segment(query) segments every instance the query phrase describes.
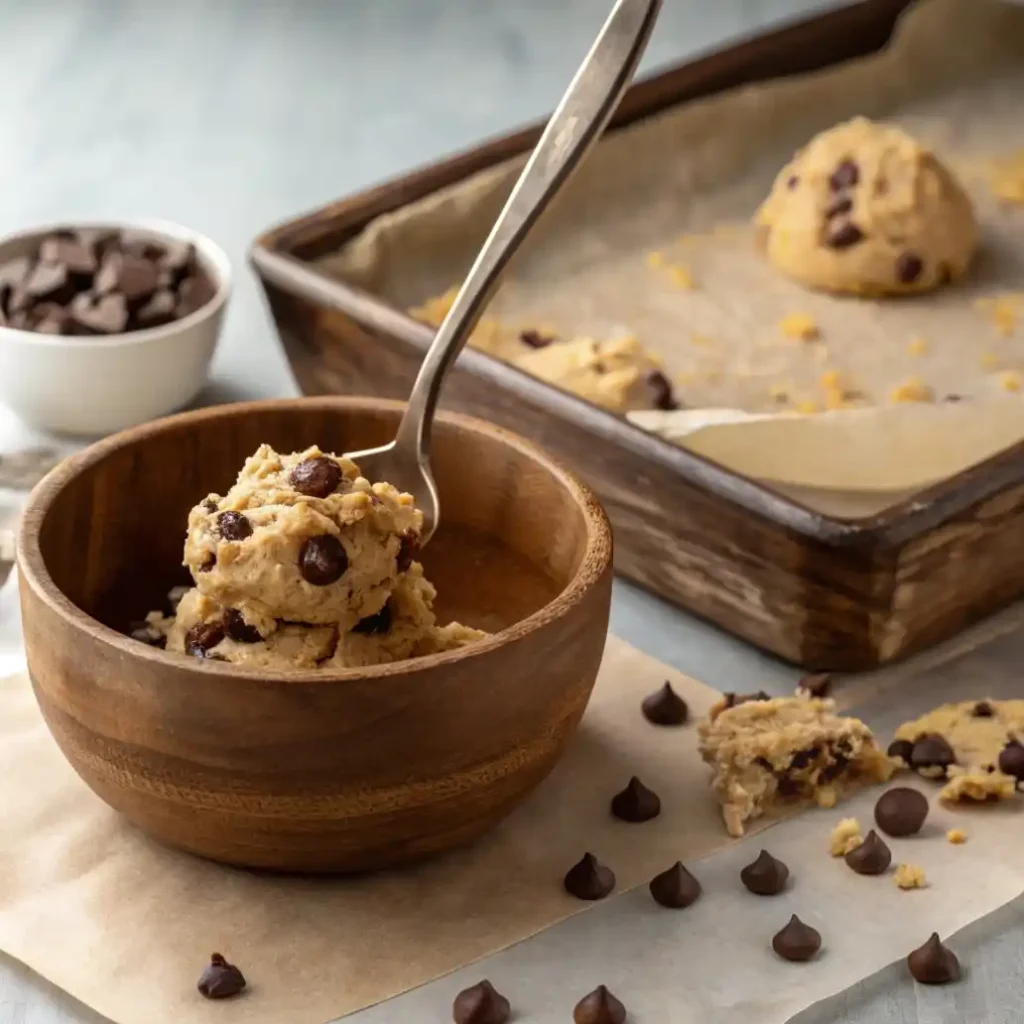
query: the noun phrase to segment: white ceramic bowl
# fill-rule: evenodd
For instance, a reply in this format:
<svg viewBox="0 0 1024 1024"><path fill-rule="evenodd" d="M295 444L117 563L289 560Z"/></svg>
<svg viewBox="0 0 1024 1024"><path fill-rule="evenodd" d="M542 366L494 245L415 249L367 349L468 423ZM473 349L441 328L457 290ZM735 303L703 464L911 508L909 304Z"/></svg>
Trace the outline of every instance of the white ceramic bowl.
<svg viewBox="0 0 1024 1024"><path fill-rule="evenodd" d="M62 223L23 231L0 240L0 264L33 251L40 239L60 229L130 230L138 234L192 243L216 291L212 301L188 316L160 327L109 336L70 337L41 334L0 325L0 400L32 426L48 431L83 436L100 436L157 418L186 406L205 385L231 287L231 269L226 254L209 239L177 224L159 221L136 222Z"/></svg>

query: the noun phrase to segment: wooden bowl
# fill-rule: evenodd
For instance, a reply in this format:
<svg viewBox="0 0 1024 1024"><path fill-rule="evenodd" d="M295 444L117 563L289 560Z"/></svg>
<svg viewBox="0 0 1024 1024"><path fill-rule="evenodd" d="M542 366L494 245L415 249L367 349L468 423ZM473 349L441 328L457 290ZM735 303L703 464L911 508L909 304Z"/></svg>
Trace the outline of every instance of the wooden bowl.
<svg viewBox="0 0 1024 1024"><path fill-rule="evenodd" d="M292 871L364 871L423 858L476 838L510 812L553 768L583 714L603 654L610 603L612 541L606 517L591 493L530 443L492 426L463 416L441 416L434 433L434 465L442 502L442 527L423 554L426 571L439 590L439 614L493 631L493 636L462 650L358 671L276 674L173 655L132 640L117 630L164 603L168 587L188 579L180 565L187 510L204 495L228 489L247 455L264 441L285 452L314 444L340 452L377 445L394 436L402 405L384 400L324 398L222 406L167 418L105 439L51 472L33 492L19 532L19 556L24 633L33 688L48 726L71 766L101 798L155 838L193 853L236 865Z"/></svg>

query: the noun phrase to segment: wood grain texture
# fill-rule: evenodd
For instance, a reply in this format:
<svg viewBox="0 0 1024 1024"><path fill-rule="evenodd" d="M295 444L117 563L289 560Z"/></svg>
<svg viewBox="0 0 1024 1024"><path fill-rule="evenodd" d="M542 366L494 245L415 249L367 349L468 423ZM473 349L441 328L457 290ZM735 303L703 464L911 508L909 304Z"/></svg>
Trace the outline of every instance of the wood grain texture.
<svg viewBox="0 0 1024 1024"><path fill-rule="evenodd" d="M890 661L936 642L1024 592L1024 563L1008 555L1024 529L1012 494L1024 479L1024 444L874 517L848 522L823 515L633 427L625 421L478 352L467 349L446 389L445 403L524 433L575 468L600 496L616 529L616 568L632 580L786 660L813 670L862 670ZM406 395L431 337L431 331L375 297L342 281L328 281L326 300L313 301L268 254L308 260L341 244L377 216L521 151L535 138L530 131L507 137L316 212L261 237L252 252L297 381L306 393ZM625 124L672 104L756 77L809 68L809 52L818 66L876 48L885 41L904 2L868 0L637 85L624 102L619 122Z"/></svg>
<svg viewBox="0 0 1024 1024"><path fill-rule="evenodd" d="M427 570L448 600L445 610L499 633L465 650L363 670L283 675L179 657L139 644L112 630L153 606L180 577L182 531L189 506L210 490L225 491L249 452L265 441L286 452L314 443L339 452L378 444L394 434L401 405L373 400L318 399L246 404L185 414L105 440L57 469L35 491L21 523L19 549L25 641L32 682L47 724L71 765L103 799L153 836L182 849L234 864L279 870L360 871L415 860L471 840L506 815L554 766L584 711L602 656L610 602L611 544L607 520L591 494L527 443L477 421L446 416L435 431L435 470L442 500L442 528L423 554Z"/></svg>

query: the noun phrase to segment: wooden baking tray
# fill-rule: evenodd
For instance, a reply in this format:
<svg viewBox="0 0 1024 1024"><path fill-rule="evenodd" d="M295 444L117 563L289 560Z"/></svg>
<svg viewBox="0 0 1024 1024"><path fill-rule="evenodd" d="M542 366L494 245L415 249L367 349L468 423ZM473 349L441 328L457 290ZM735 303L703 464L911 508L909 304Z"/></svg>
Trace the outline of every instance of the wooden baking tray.
<svg viewBox="0 0 1024 1024"><path fill-rule="evenodd" d="M1024 593L1024 443L873 517L848 521L822 514L634 427L622 419L474 350L466 349L446 386L443 402L525 434L573 467L599 494L615 526L617 570L642 586L789 661L814 670L858 670L880 665L940 640ZM377 217L531 148L543 127L537 124L278 226L258 238L251 252L299 385L308 394L361 393L405 398L432 335L430 329L371 294L312 268L311 262L336 251ZM613 130L675 105L741 84L811 70L880 49L909 0L866 0L771 33L633 85L613 122Z"/></svg>

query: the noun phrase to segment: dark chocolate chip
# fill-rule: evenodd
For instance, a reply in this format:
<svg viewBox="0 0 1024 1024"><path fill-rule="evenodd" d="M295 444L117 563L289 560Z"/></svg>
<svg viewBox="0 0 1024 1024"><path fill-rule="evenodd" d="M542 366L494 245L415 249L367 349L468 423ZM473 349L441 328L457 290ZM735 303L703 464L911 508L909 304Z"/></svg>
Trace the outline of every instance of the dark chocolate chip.
<svg viewBox="0 0 1024 1024"><path fill-rule="evenodd" d="M927 734L918 738L914 743L911 755L910 764L915 770L939 768L944 770L955 763L955 754L949 743L941 736L937 734Z"/></svg>
<svg viewBox="0 0 1024 1024"><path fill-rule="evenodd" d="M546 347L556 340L554 336L543 335L536 330L530 329L521 332L519 336L521 342L531 348L536 349L541 349Z"/></svg>
<svg viewBox="0 0 1024 1024"><path fill-rule="evenodd" d="M823 698L827 697L831 690L832 682L832 674L824 673L805 675L799 682L799 688L806 692L810 697L817 698Z"/></svg>
<svg viewBox="0 0 1024 1024"><path fill-rule="evenodd" d="M294 467L289 478L293 488L301 494L317 498L325 498L336 490L343 478L343 473L336 460L323 456L318 456L305 460Z"/></svg>
<svg viewBox="0 0 1024 1024"><path fill-rule="evenodd" d="M174 241L164 242L164 248L162 254L156 259L159 266L170 273L173 283L177 284L191 271L196 270L196 256L194 246L190 243L185 243Z"/></svg>
<svg viewBox="0 0 1024 1024"><path fill-rule="evenodd" d="M952 951L941 942L938 933L933 933L927 941L908 955L907 962L910 973L915 980L923 984L944 984L959 980L961 971L958 959Z"/></svg>
<svg viewBox="0 0 1024 1024"><path fill-rule="evenodd" d="M919 278L924 267L923 261L915 254L911 252L904 252L896 259L895 270L897 279L900 283L911 284Z"/></svg>
<svg viewBox="0 0 1024 1024"><path fill-rule="evenodd" d="M406 572L419 555L420 549L420 535L414 531L408 531L401 535L399 549L396 562L396 568L399 573Z"/></svg>
<svg viewBox="0 0 1024 1024"><path fill-rule="evenodd" d="M1011 776L1020 782L1024 781L1024 744L1016 740L1010 740L999 754L998 763L999 770L1005 774Z"/></svg>
<svg viewBox="0 0 1024 1024"><path fill-rule="evenodd" d="M325 534L311 538L304 543L300 551L299 560L299 570L303 578L309 583L316 586L326 586L337 582L348 569L348 558L344 547L337 537Z"/></svg>
<svg viewBox="0 0 1024 1024"><path fill-rule="evenodd" d="M902 760L909 766L911 759L914 743L906 739L894 739L889 745L887 749L888 756Z"/></svg>
<svg viewBox="0 0 1024 1024"><path fill-rule="evenodd" d="M676 726L684 724L688 720L689 712L686 702L675 692L670 683L666 681L661 688L644 698L641 705L641 709L645 718L653 724L663 726Z"/></svg>
<svg viewBox="0 0 1024 1024"><path fill-rule="evenodd" d="M859 167L852 159L845 159L837 165L829 180L830 188L834 191L840 191L855 186L859 179Z"/></svg>
<svg viewBox="0 0 1024 1024"><path fill-rule="evenodd" d="M216 513L219 507L218 502L212 499L205 499L202 504L204 509L209 513Z"/></svg>
<svg viewBox="0 0 1024 1024"><path fill-rule="evenodd" d="M235 609L227 609L223 615L224 629L228 637L237 642L249 644L261 642L263 638L259 631L253 626L247 623L241 613Z"/></svg>
<svg viewBox="0 0 1024 1024"><path fill-rule="evenodd" d="M836 751L831 751L831 763L825 765L822 769L820 775L821 781L828 782L835 780L843 774L849 766L850 762L849 758L840 752Z"/></svg>
<svg viewBox="0 0 1024 1024"><path fill-rule="evenodd" d="M252 535L253 528L245 513L234 511L223 511L217 517L217 528L222 538L226 540L238 542L243 541Z"/></svg>
<svg viewBox="0 0 1024 1024"><path fill-rule="evenodd" d="M768 896L780 894L786 886L789 876L789 869L783 862L775 858L765 850L761 850L757 859L742 869L739 875L743 884L749 891L758 895Z"/></svg>
<svg viewBox="0 0 1024 1024"><path fill-rule="evenodd" d="M179 585L170 589L166 595L168 604L172 613L176 613L179 605L184 596L191 588L186 585Z"/></svg>
<svg viewBox="0 0 1024 1024"><path fill-rule="evenodd" d="M0 266L0 310L5 314L10 311L9 302L14 291L22 287L32 268L32 263L28 258L18 257Z"/></svg>
<svg viewBox="0 0 1024 1024"><path fill-rule="evenodd" d="M853 207L853 200L848 196L840 196L831 202L825 211L825 218L830 219L852 212Z"/></svg>
<svg viewBox="0 0 1024 1024"><path fill-rule="evenodd" d="M799 770L805 768L820 756L822 749L816 746L795 752L791 757L788 768Z"/></svg>
<svg viewBox="0 0 1024 1024"><path fill-rule="evenodd" d="M566 874L563 882L565 890L571 895L581 900L592 901L603 899L615 888L615 876L611 869L599 862L593 854L587 853Z"/></svg>
<svg viewBox="0 0 1024 1024"><path fill-rule="evenodd" d="M625 788L614 796L611 801L611 813L622 821L638 823L650 820L658 816L661 809L661 799L640 781L638 777L633 776Z"/></svg>
<svg viewBox="0 0 1024 1024"><path fill-rule="evenodd" d="M892 856L889 848L872 828L868 833L861 844L848 852L845 856L845 860L848 866L858 874L871 876L881 874L887 870L891 862Z"/></svg>
<svg viewBox="0 0 1024 1024"><path fill-rule="evenodd" d="M223 627L219 623L209 622L196 624L186 633L185 644L186 653L201 658L210 657L209 652L224 640L225 634Z"/></svg>
<svg viewBox="0 0 1024 1024"><path fill-rule="evenodd" d="M787 186L790 190L795 189L799 182L799 178L796 174L788 176L790 177L787 180Z"/></svg>
<svg viewBox="0 0 1024 1024"><path fill-rule="evenodd" d="M902 837L917 833L923 825L929 813L929 804L927 798L917 790L909 787L894 787L882 794L876 802L874 813L876 822L883 832L894 837Z"/></svg>
<svg viewBox="0 0 1024 1024"><path fill-rule="evenodd" d="M624 1024L627 1016L626 1008L619 999L612 994L604 985L600 985L576 1004L573 1011L573 1018L574 1024Z"/></svg>
<svg viewBox="0 0 1024 1024"><path fill-rule="evenodd" d="M215 291L209 280L203 274L198 276L186 278L181 284L178 293L178 302L176 312L178 318L183 318L192 314L202 308L214 298Z"/></svg>
<svg viewBox="0 0 1024 1024"><path fill-rule="evenodd" d="M649 889L654 900L663 907L677 909L688 907L700 896L702 890L699 882L684 866L681 862L676 862L672 867L654 877L649 884Z"/></svg>
<svg viewBox="0 0 1024 1024"><path fill-rule="evenodd" d="M59 304L66 304L77 294L77 287L66 267L60 264L38 263L33 268L23 282L21 286L28 300L35 299L46 299Z"/></svg>
<svg viewBox="0 0 1024 1024"><path fill-rule="evenodd" d="M173 293L165 287L154 293L134 314L133 323L140 329L147 329L165 325L173 321L175 317L176 299Z"/></svg>
<svg viewBox="0 0 1024 1024"><path fill-rule="evenodd" d="M83 244L75 236L58 233L42 241L39 250L39 257L42 262L63 265L79 287L89 287L96 272L98 265L95 253L89 246Z"/></svg>
<svg viewBox="0 0 1024 1024"><path fill-rule="evenodd" d="M679 404L674 395L671 383L662 371L656 369L649 372L647 376L647 383L653 392L653 404L655 409L666 411L672 411L679 408Z"/></svg>
<svg viewBox="0 0 1024 1024"><path fill-rule="evenodd" d="M166 641L166 636L158 629L148 623L144 622L133 626L129 634L132 639L150 646L161 648L165 647Z"/></svg>
<svg viewBox="0 0 1024 1024"><path fill-rule="evenodd" d="M70 306L70 313L72 322L85 333L104 335L118 334L125 331L129 320L129 313L125 298L120 294L114 293L96 297L83 293L73 299Z"/></svg>
<svg viewBox="0 0 1024 1024"><path fill-rule="evenodd" d="M801 921L795 913L783 928L772 937L772 948L776 954L787 961L800 962L807 961L817 954L821 947L821 935L817 930Z"/></svg>
<svg viewBox="0 0 1024 1024"><path fill-rule="evenodd" d="M824 243L827 247L836 250L841 250L852 247L862 241L864 237L862 230L853 222L847 221L829 227L825 232Z"/></svg>
<svg viewBox="0 0 1024 1024"><path fill-rule="evenodd" d="M972 709L971 713L973 717L986 718L994 717L994 708L988 700L983 700L976 703Z"/></svg>
<svg viewBox="0 0 1024 1024"><path fill-rule="evenodd" d="M728 692L724 694L725 709L730 709L751 702L760 702L772 700L771 696L764 691L759 691L752 694L739 694L732 692Z"/></svg>
<svg viewBox="0 0 1024 1024"><path fill-rule="evenodd" d="M94 289L99 294L117 293L123 297L127 305L134 309L141 308L153 295L159 287L159 273L157 267L148 259L126 252L110 252L105 257L95 278Z"/></svg>
<svg viewBox="0 0 1024 1024"><path fill-rule="evenodd" d="M237 966L228 963L220 953L212 953L210 963L203 971L197 985L198 991L207 999L220 999L232 997L242 992L246 986L246 980Z"/></svg>
<svg viewBox="0 0 1024 1024"><path fill-rule="evenodd" d="M392 626L393 617L390 602L386 602L378 613L363 618L352 628L352 632L367 635L378 635L387 634Z"/></svg>
<svg viewBox="0 0 1024 1024"><path fill-rule="evenodd" d="M509 1000L496 991L487 979L459 992L454 1001L452 1013L454 1024L506 1024L512 1014Z"/></svg>

